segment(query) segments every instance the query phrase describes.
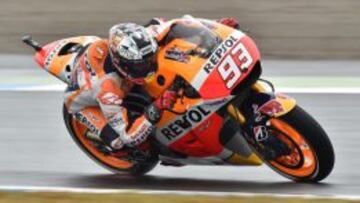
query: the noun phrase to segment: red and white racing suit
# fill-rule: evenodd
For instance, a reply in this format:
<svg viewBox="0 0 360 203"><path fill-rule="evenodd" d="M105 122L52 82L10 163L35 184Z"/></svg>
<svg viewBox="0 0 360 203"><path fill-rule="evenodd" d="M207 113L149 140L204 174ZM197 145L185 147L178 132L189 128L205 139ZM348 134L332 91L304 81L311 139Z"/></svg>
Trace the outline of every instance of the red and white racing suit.
<svg viewBox="0 0 360 203"><path fill-rule="evenodd" d="M120 77L111 64L111 60L108 51L108 44L107 40L97 40L91 44L77 62L76 67L72 75L72 83L65 95L65 106L70 113L74 114L77 119L84 124L94 133L102 139L107 144L113 148L118 149L125 145L134 146L139 144L144 141L151 132L153 126L143 115L137 118L134 122L130 123L127 114L127 109L121 106L124 98L133 85L130 81Z"/></svg>

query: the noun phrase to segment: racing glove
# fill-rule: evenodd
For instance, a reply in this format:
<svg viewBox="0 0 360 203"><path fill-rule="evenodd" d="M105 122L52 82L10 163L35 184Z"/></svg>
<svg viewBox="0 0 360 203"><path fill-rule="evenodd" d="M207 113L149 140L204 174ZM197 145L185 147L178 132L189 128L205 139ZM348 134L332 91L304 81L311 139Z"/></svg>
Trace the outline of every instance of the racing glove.
<svg viewBox="0 0 360 203"><path fill-rule="evenodd" d="M174 105L176 101L177 97L177 93L174 91L170 90L166 90L163 95L158 98L154 103L157 108L162 110L167 109L171 109Z"/></svg>
<svg viewBox="0 0 360 203"><path fill-rule="evenodd" d="M153 124L156 124L160 119L164 110L173 108L174 105L177 99L177 93L174 91L170 90L166 90L162 96L161 96L157 99L150 105L146 108L145 113L146 118Z"/></svg>
<svg viewBox="0 0 360 203"><path fill-rule="evenodd" d="M235 29L239 29L239 22L234 18L222 18L217 21L217 22L222 23L220 24L226 25Z"/></svg>

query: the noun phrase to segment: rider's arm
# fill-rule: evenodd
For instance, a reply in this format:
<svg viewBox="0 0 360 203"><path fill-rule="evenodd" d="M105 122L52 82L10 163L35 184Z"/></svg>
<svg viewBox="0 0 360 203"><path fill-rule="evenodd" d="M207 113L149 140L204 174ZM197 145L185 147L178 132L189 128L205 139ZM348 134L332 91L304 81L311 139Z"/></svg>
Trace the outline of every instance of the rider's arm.
<svg viewBox="0 0 360 203"><path fill-rule="evenodd" d="M117 139L114 139L114 136L108 136L108 138L113 139L106 141L114 148L119 149L124 145L135 146L141 143L146 140L147 136L152 132L153 126L144 115L139 117L135 121L131 122L128 117L127 109L121 106L122 100L124 96L124 91L119 87L123 86L117 81L110 79L106 79L108 80L103 81L101 85L100 90L97 94L97 100L102 111L109 124L118 135Z"/></svg>
<svg viewBox="0 0 360 203"><path fill-rule="evenodd" d="M124 91L127 87L115 80L108 79L101 83L100 91L97 95L97 99L101 109L110 126L119 136L117 137L113 135L102 137L103 141L107 144L116 149L120 148L124 145L135 146L143 142L151 133L156 123L160 120L162 113L165 109L171 109L177 98L177 93L173 90L167 90L151 104L146 108L144 114L132 122L129 119L127 109L121 106L124 96Z"/></svg>

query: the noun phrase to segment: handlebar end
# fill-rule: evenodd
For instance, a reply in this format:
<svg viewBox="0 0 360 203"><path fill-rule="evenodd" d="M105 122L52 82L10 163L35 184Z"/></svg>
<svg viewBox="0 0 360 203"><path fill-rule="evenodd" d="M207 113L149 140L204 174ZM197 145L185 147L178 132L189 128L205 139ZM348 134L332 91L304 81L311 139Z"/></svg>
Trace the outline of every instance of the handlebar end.
<svg viewBox="0 0 360 203"><path fill-rule="evenodd" d="M22 41L26 44L33 48L34 50L38 52L42 50L42 46L39 43L32 39L33 38L29 35L26 35L22 37Z"/></svg>

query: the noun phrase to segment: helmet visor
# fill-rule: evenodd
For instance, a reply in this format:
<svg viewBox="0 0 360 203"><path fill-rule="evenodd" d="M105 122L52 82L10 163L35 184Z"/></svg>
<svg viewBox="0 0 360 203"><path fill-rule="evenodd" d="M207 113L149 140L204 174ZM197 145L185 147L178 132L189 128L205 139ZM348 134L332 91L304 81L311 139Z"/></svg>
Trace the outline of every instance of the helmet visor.
<svg viewBox="0 0 360 203"><path fill-rule="evenodd" d="M125 66L123 66L126 73L126 76L133 79L144 78L152 74L156 71L158 67L156 62L155 57L154 57L147 58L149 59L138 61L133 61L130 63L122 64Z"/></svg>

